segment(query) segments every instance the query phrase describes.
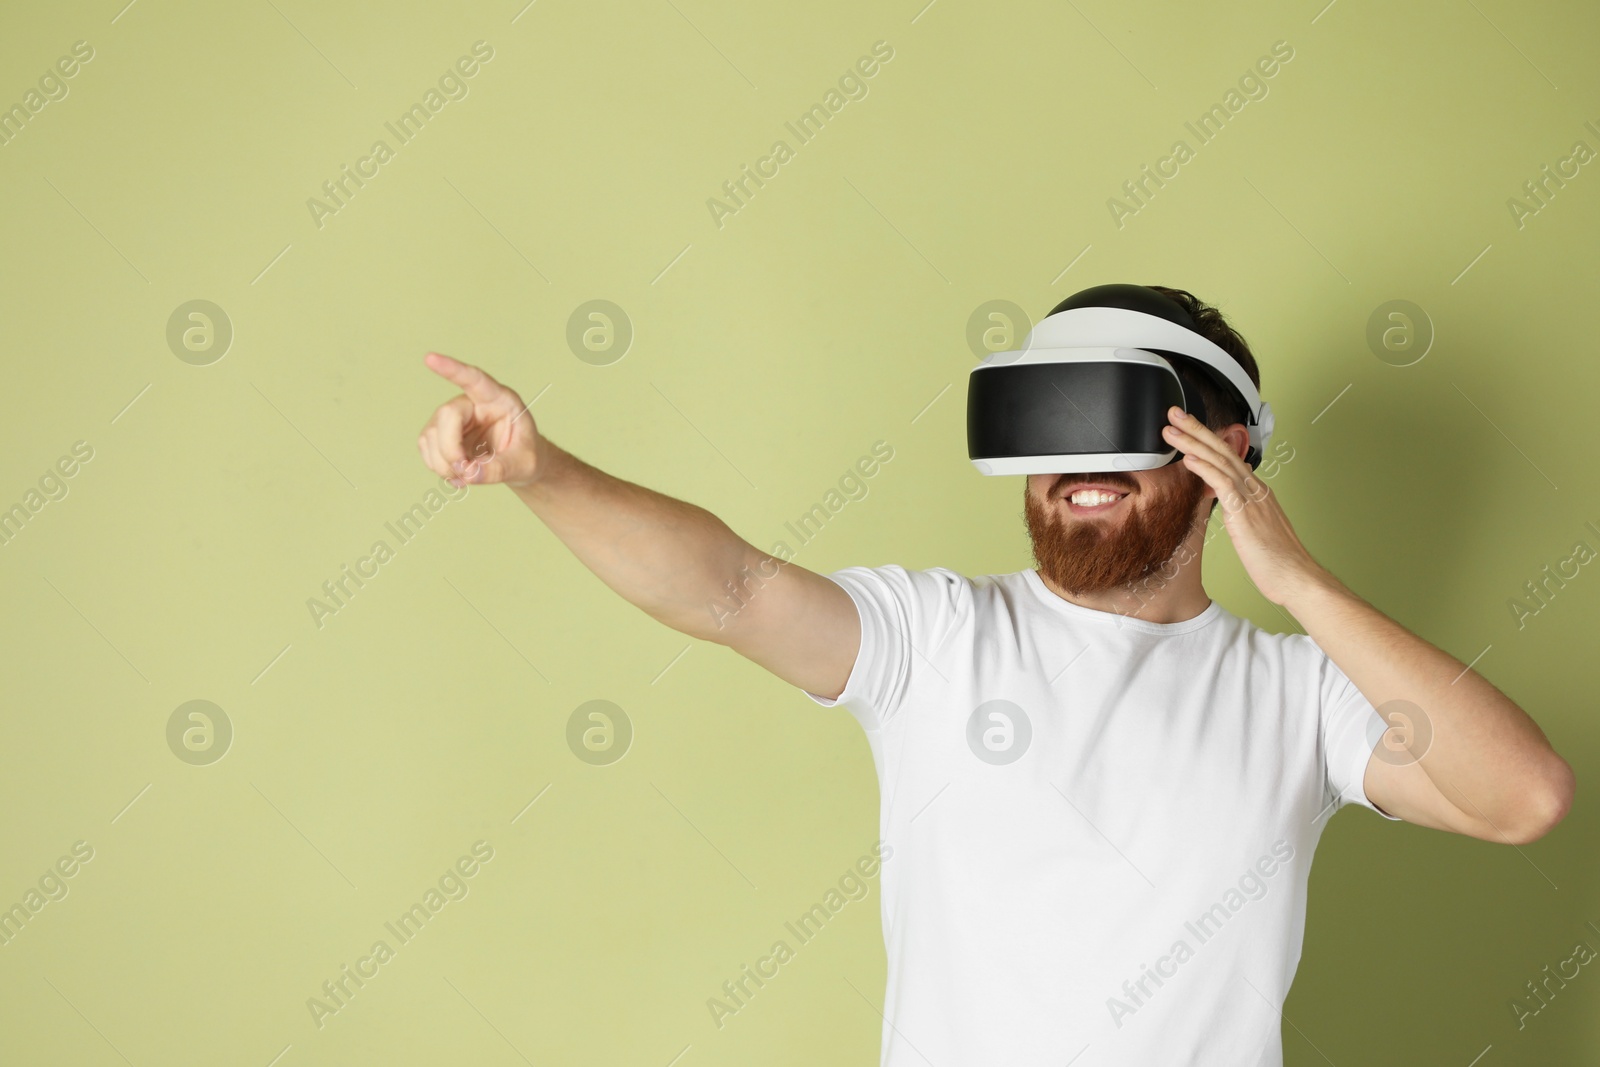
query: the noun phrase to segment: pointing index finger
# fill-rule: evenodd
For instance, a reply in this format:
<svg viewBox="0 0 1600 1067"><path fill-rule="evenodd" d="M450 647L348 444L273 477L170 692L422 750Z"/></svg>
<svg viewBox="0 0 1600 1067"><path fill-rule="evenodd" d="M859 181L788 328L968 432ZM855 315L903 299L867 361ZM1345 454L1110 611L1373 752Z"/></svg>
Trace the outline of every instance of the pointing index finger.
<svg viewBox="0 0 1600 1067"><path fill-rule="evenodd" d="M434 371L460 387L471 400L480 404L490 404L500 397L500 386L481 369L436 352L429 352L425 358L426 364Z"/></svg>

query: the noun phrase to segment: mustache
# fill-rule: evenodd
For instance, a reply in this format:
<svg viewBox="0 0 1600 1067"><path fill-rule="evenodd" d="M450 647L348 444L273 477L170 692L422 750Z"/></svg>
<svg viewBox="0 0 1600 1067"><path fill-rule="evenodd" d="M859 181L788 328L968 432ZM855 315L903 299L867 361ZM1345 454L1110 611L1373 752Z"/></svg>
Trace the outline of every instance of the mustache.
<svg viewBox="0 0 1600 1067"><path fill-rule="evenodd" d="M1099 484L1115 487L1129 493L1136 491L1138 487L1137 481L1123 471L1079 474L1062 474L1052 488L1050 495L1057 496L1072 485L1079 484Z"/></svg>

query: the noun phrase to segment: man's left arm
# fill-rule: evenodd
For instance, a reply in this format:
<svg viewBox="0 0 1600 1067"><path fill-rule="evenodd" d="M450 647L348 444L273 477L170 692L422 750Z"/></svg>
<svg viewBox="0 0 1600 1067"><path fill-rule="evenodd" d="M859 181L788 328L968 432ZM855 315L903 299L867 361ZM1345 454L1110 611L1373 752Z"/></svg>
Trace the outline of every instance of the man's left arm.
<svg viewBox="0 0 1600 1067"><path fill-rule="evenodd" d="M1563 818L1571 804L1574 784L1572 769L1553 749L1535 721L1483 676L1381 613L1312 561L1299 582L1289 585L1283 605L1376 709L1398 699L1417 706L1422 721L1396 724L1380 742L1392 751L1370 756L1363 779L1366 796L1379 808L1406 821L1497 842L1524 844L1543 836Z"/></svg>
<svg viewBox="0 0 1600 1067"><path fill-rule="evenodd" d="M1417 705L1431 728L1431 739L1419 758L1385 759L1375 753L1368 761L1363 784L1368 797L1380 809L1406 821L1497 842L1521 844L1536 840L1556 825L1571 807L1575 776L1532 719L1481 675L1393 621L1352 592L1312 558L1297 537L1275 495L1241 458L1249 441L1243 425L1225 427L1222 437L1174 406L1164 434L1184 455L1183 464L1203 479L1223 504L1225 528L1249 576L1265 597L1290 612L1375 709L1394 699Z"/></svg>

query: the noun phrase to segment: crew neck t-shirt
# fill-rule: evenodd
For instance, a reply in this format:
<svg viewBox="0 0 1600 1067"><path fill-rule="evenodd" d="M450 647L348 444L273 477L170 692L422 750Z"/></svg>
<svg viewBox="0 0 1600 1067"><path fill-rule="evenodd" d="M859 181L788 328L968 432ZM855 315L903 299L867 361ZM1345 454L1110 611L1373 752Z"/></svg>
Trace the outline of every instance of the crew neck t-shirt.
<svg viewBox="0 0 1600 1067"><path fill-rule="evenodd" d="M1364 768L1386 724L1348 678L1308 635L1268 633L1212 602L1192 619L1167 624L1083 607L1054 594L1034 570L970 578L945 568L847 567L827 576L848 591L861 617L862 643L845 688L836 700L805 693L822 706L844 706L866 730L880 786L881 907L887 962L882 1067L1282 1067L1281 1009L1300 957L1310 860L1327 817L1348 803L1372 806L1363 789Z"/></svg>

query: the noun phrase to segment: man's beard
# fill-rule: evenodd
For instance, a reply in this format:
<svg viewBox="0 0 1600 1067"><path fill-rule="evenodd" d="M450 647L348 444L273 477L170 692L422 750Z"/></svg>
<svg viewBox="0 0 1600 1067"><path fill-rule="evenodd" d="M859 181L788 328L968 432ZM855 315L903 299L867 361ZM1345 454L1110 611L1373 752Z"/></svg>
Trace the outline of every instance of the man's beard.
<svg viewBox="0 0 1600 1067"><path fill-rule="evenodd" d="M1079 518L1063 512L1061 503L1041 504L1025 485L1025 512L1035 560L1041 572L1057 586L1075 595L1093 594L1131 585L1143 577L1156 572L1175 555L1198 519L1195 511L1206 487L1202 478L1183 468L1173 487L1154 495L1123 473L1062 476L1069 482L1097 482L1130 492L1124 499L1131 512L1113 524L1097 518ZM1135 498L1147 495L1152 498L1137 507Z"/></svg>

